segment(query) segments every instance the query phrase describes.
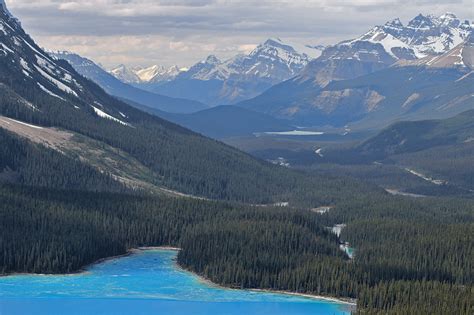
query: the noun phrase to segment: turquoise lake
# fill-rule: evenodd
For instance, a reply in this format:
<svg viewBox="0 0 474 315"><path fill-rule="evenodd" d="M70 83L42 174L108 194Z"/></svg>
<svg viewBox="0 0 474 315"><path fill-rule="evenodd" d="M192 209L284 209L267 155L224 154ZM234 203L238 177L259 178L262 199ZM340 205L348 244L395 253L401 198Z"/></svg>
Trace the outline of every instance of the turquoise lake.
<svg viewBox="0 0 474 315"><path fill-rule="evenodd" d="M177 267L175 261L177 252L168 250L145 250L126 257L114 259L92 266L85 273L70 275L19 275L0 278L0 315L118 315L179 314L196 315L221 314L226 315L265 314L278 315L299 314L303 315L328 314L350 314L346 305L339 303L281 294L266 293L243 290L229 290L206 284L196 276Z"/></svg>

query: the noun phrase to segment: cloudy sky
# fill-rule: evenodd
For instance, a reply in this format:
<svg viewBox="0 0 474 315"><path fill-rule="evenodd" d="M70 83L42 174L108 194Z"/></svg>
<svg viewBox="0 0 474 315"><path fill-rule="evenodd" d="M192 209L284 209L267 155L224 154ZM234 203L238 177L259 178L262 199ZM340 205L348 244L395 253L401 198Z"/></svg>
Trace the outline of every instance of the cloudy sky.
<svg viewBox="0 0 474 315"><path fill-rule="evenodd" d="M449 10L463 19L474 20L474 11L472 0L84 0L80 1L66 0L5 0L10 11L21 20L24 27L43 47L56 50L70 50L88 57L108 67L122 63L133 66L137 65L144 66L154 64L188 66L212 53L221 58L227 58L239 52L247 52L269 37L277 37L294 42L314 45L319 44L327 45L362 34L373 26L398 17L405 23L419 13L439 15Z"/></svg>

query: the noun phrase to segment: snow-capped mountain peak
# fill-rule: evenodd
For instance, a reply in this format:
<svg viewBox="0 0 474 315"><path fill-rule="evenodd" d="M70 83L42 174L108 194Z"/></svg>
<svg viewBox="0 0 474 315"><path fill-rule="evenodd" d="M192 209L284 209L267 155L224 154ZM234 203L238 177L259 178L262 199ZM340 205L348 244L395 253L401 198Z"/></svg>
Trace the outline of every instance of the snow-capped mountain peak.
<svg viewBox="0 0 474 315"><path fill-rule="evenodd" d="M294 45L283 41L279 38L270 38L257 46L251 53L246 56L239 56L230 60L225 63L227 68L230 69L230 73L235 73L246 76L244 77L263 78L270 82L274 83L288 79L300 73L303 68L307 65L312 58L305 53L297 50ZM305 47L308 51L314 48Z"/></svg>
<svg viewBox="0 0 474 315"><path fill-rule="evenodd" d="M307 64L310 58L305 54L298 53L293 47L284 43L280 39L267 39L264 43L259 45L247 56L251 59L255 59L256 63L260 62L259 59L265 58L272 62L277 62L286 64L290 69L292 65L301 64Z"/></svg>
<svg viewBox="0 0 474 315"><path fill-rule="evenodd" d="M469 35L472 31L472 27L468 21L462 22L453 13L446 13L438 17L431 15L419 15L409 22L408 26L399 34L399 38L406 43L413 47L419 56L437 55L442 54L452 49L466 40Z"/></svg>
<svg viewBox="0 0 474 315"><path fill-rule="evenodd" d="M349 56L346 48L344 48L344 58L357 58L360 54L360 50L361 42L367 42L375 44L381 44L387 53L396 60L409 60L417 58L423 58L430 55L437 55L445 53L465 41L472 31L472 26L468 21L462 22L453 13L446 13L438 17L431 15L427 15L419 14L405 25L397 18L387 22L384 25L375 27L365 34L360 37L350 41L345 41L337 45L345 45L358 46L354 49L353 56ZM374 48L372 51L375 55L381 52ZM343 58L340 54L335 54L334 58Z"/></svg>
<svg viewBox="0 0 474 315"><path fill-rule="evenodd" d="M263 78L272 82L280 82L298 74L307 64L312 59L306 53L302 53L298 51L291 45L284 42L278 38L270 38L261 43L252 51L247 55L240 54L223 62L213 55L211 55L204 60L196 64L183 74L182 78L189 78L197 80L247 80L251 78ZM306 47L307 50L317 50L317 48Z"/></svg>
<svg viewBox="0 0 474 315"><path fill-rule="evenodd" d="M416 59L415 53L409 45L400 40L397 36L403 28L403 25L399 19L395 19L381 26L376 26L361 36L352 40L344 41L336 45L329 47L323 51L322 58L326 60L354 60L362 62L374 62L382 64L390 64L401 59Z"/></svg>
<svg viewBox="0 0 474 315"><path fill-rule="evenodd" d="M143 83L149 83L164 82L172 80L178 75L185 70L175 65L168 68L160 65L153 65L149 67L137 67L129 68L122 64L109 71L112 75L123 82L128 83L136 84Z"/></svg>
<svg viewBox="0 0 474 315"><path fill-rule="evenodd" d="M214 55L210 55L205 59L192 66L188 71L182 73L181 76L182 78L198 80L225 80L228 75L226 71L225 67L222 67L223 63L221 60Z"/></svg>
<svg viewBox="0 0 474 315"><path fill-rule="evenodd" d="M248 79L251 77L258 78L263 78L273 83L280 82L298 74L308 63L310 60L319 56L324 48L323 46L317 46L290 44L283 41L279 38L270 38L260 44L251 52L247 55L239 54L225 61L220 60L217 56L211 55L189 68L180 68L177 66L166 68L162 66L155 65L145 68L138 68L129 69L125 65L121 65L111 70L110 73L122 81L128 83L153 83L168 82L178 78L181 79L204 80L204 81L213 80L225 81L231 79L235 80Z"/></svg>
<svg viewBox="0 0 474 315"><path fill-rule="evenodd" d="M461 63L456 56L461 56L461 51L452 50L465 42L472 30L472 25L468 22L461 22L453 13L447 13L438 17L420 14L407 23L406 27L398 18L389 21L382 25L376 26L363 35L352 40L347 40L326 48L322 53L321 57L312 61L295 81L302 82L312 80L316 85L325 86L331 81L349 79L368 74L388 67L392 65L429 57L440 56L451 50L453 63ZM464 50L461 57L466 58L467 54Z"/></svg>
<svg viewBox="0 0 474 315"><path fill-rule="evenodd" d="M146 68L141 69L137 71L136 72L137 77L138 76L141 81L148 82L164 71L166 69L162 66L154 65L153 66Z"/></svg>
<svg viewBox="0 0 474 315"><path fill-rule="evenodd" d="M139 78L143 82L149 83L154 82L164 82L169 81L173 79L183 71L176 65L172 66L168 68L163 66L154 65L150 67L137 70L135 73Z"/></svg>
<svg viewBox="0 0 474 315"><path fill-rule="evenodd" d="M286 44L279 38L269 38L263 43L257 46L257 48L250 54L254 54L257 53L262 49L268 48L269 47L282 49L287 51L296 53L295 49L291 46L287 44Z"/></svg>
<svg viewBox="0 0 474 315"><path fill-rule="evenodd" d="M45 50L53 59L58 60L62 60L60 59L66 60L70 60L71 58L75 58L75 60L80 60L80 62L76 62L74 66L81 67L87 67L95 64L94 62L86 58L84 58L72 52L63 50L61 51ZM104 68L98 64L103 70Z"/></svg>
<svg viewBox="0 0 474 315"><path fill-rule="evenodd" d="M159 93L174 97L188 93L187 97L212 105L223 104L232 104L256 96L273 85L296 76L301 73L302 69L314 58L318 57L323 49L323 46L296 45L278 38L270 38L263 41L247 54L240 53L227 60L220 60L217 56L211 55L195 64L185 71L180 71L174 80L161 84L149 85L145 88L150 88Z"/></svg>
<svg viewBox="0 0 474 315"><path fill-rule="evenodd" d="M109 71L112 75L123 82L130 83L139 83L140 79L137 75L134 70L130 69L126 66L122 64L118 66Z"/></svg>
<svg viewBox="0 0 474 315"><path fill-rule="evenodd" d="M415 53L410 46L399 39L387 31L387 23L383 26L378 26L373 29L358 39L359 40L367 41L371 43L378 44L382 45L385 51L392 57L396 59L416 59ZM390 22L390 28L393 29L397 26L400 27L404 27L399 20L397 21L395 20Z"/></svg>

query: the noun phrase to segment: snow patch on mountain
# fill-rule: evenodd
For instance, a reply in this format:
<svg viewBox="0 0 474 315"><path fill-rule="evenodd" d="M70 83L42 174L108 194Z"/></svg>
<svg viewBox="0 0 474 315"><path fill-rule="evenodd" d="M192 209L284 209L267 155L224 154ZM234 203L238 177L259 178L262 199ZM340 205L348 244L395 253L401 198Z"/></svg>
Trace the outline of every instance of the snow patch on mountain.
<svg viewBox="0 0 474 315"><path fill-rule="evenodd" d="M72 89L46 72L43 69L36 65L34 65L34 66L39 73L45 78L53 84L59 89L66 93L71 94L77 97L78 97L78 94Z"/></svg>
<svg viewBox="0 0 474 315"><path fill-rule="evenodd" d="M52 92L38 82L37 83L37 84L41 89L42 90L51 96L55 97L64 101L65 101L65 99Z"/></svg>
<svg viewBox="0 0 474 315"><path fill-rule="evenodd" d="M99 117L117 122L125 126L129 126L130 127L131 125L110 115L106 113L102 110L92 105L91 106L94 111Z"/></svg>
<svg viewBox="0 0 474 315"><path fill-rule="evenodd" d="M1 51L5 54L3 55L7 55L9 53L14 53L14 51L12 50L3 43L0 43L1 49Z"/></svg>
<svg viewBox="0 0 474 315"><path fill-rule="evenodd" d="M32 72L31 71L30 67L29 67L27 62L22 58L20 56L20 63L23 69L28 72Z"/></svg>

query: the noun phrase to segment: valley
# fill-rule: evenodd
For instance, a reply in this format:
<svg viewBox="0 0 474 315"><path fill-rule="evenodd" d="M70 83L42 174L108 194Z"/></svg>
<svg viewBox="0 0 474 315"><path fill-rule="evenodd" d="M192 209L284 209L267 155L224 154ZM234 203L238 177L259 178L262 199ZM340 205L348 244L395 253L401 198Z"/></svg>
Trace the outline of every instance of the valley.
<svg viewBox="0 0 474 315"><path fill-rule="evenodd" d="M474 310L474 104L472 24L451 14L417 16L404 25L398 18L374 27L360 36L327 45L296 45L274 37L252 45L235 46L223 57L209 55L189 66L121 65L110 70L95 61L72 52L43 50L0 0L0 220L0 313L8 315L34 312L70 314L148 314L157 310L171 313L288 314L472 314ZM135 11L124 10L117 19L132 28L142 24L128 21ZM110 46L104 54L110 62L128 58ZM142 4L148 14L154 15L153 3ZM209 52L220 51L213 46L199 45ZM82 52L92 41L81 41ZM153 52L139 57L143 64ZM64 5L63 10L74 10L74 5ZM191 9L202 12L201 4Z"/></svg>
<svg viewBox="0 0 474 315"><path fill-rule="evenodd" d="M284 161L289 167L311 171L319 175L351 176L380 186L391 193L409 196L442 195L450 195L472 197L473 186L471 181L473 169L470 161L473 153L470 138L474 132L472 116L472 111L467 111L452 118L441 120L396 123L381 131L369 131L362 133L352 132L343 136L340 134L343 130L328 129L326 134L313 137L309 134L297 137L289 137L284 133L274 133L265 137L238 137L225 139L226 142L257 157L271 161Z"/></svg>

